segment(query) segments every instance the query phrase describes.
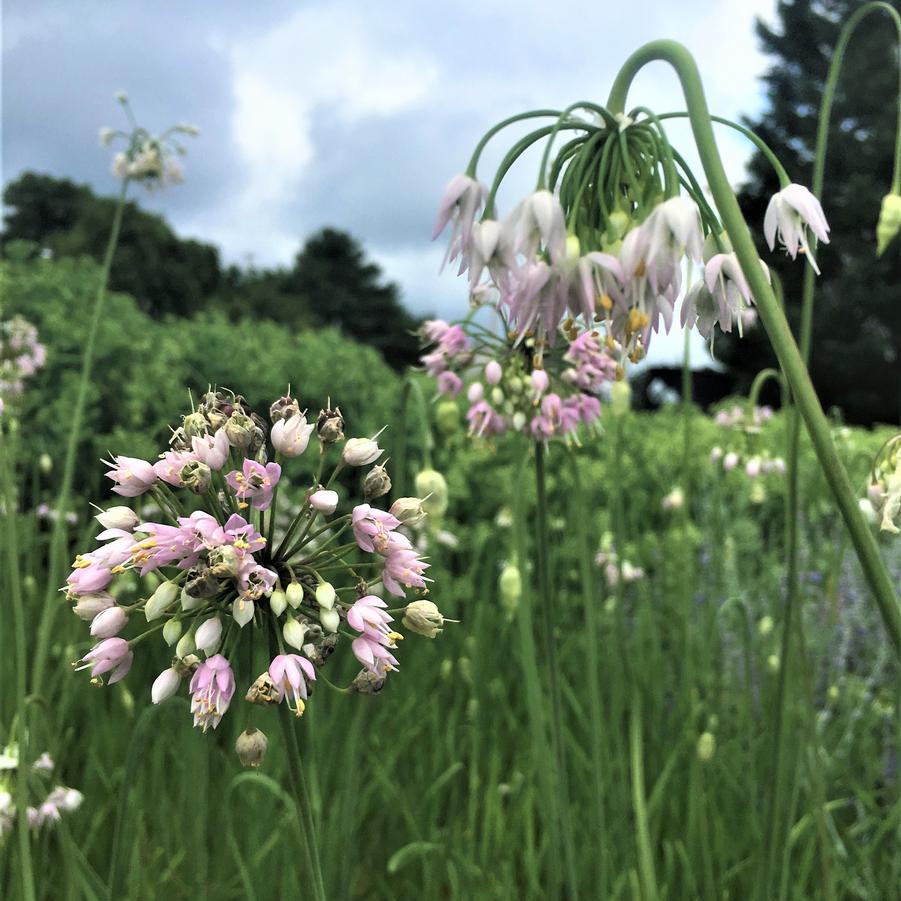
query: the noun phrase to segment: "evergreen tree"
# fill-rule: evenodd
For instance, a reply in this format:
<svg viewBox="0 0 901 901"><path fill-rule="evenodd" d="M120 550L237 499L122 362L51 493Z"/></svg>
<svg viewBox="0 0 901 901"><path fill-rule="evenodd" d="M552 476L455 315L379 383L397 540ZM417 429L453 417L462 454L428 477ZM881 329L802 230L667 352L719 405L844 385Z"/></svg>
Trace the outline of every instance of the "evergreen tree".
<svg viewBox="0 0 901 901"><path fill-rule="evenodd" d="M820 247L817 257L822 273L817 285L811 355L811 374L824 408L838 407L849 422L898 422L901 385L901 241L895 239L880 260L875 257L875 227L881 201L890 186L898 110L898 57L896 32L883 14L870 15L858 28L847 51L835 98L831 120L822 203L831 228L831 244ZM830 61L843 23L862 4L861 0L780 0L775 28L758 21L757 31L765 51L777 60L764 77L769 105L758 121L745 120L780 157L794 181L810 186L820 103ZM717 340L716 353L738 376L740 390L746 390L757 371L776 362L763 331L757 327L740 340L735 336ZM762 237L762 221L769 198L779 189L778 181L761 153L754 156L749 167L749 181L739 197L754 234ZM803 263L766 251L763 256L782 280L788 317L796 334L799 328Z"/></svg>

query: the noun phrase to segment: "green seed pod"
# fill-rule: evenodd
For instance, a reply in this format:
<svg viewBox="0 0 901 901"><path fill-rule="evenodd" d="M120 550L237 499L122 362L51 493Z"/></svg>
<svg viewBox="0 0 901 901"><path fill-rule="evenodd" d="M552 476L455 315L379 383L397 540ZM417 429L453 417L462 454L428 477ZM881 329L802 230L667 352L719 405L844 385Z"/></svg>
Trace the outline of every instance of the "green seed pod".
<svg viewBox="0 0 901 901"><path fill-rule="evenodd" d="M418 473L415 479L415 485L416 495L422 498L422 507L428 515L435 520L439 520L447 510L448 504L448 490L446 481L442 474L431 468Z"/></svg>

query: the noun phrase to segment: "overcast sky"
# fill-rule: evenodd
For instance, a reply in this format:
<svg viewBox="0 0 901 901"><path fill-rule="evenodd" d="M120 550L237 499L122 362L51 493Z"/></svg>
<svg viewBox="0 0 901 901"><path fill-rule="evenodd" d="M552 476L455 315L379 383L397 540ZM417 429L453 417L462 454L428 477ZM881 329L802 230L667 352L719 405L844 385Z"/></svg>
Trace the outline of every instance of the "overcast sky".
<svg viewBox="0 0 901 901"><path fill-rule="evenodd" d="M630 0L626 2L457 0L453 3L424 0L371 0L174 2L170 0L2 0L2 178L5 183L27 168L90 183L101 194L116 190L109 168L110 151L98 147L99 126L125 126L112 93L127 90L139 122L153 132L180 120L198 124L203 132L190 146L184 185L139 200L146 208L163 213L180 233L218 244L226 261L263 265L289 262L307 234L326 224L351 231L402 289L405 303L416 312L430 311L451 318L466 310L466 289L450 273L438 274L443 247L429 242L438 197L448 179L464 168L475 142L495 121L528 108L564 106L580 98L604 102L617 69L631 51L648 40L667 37L682 41L696 55L712 110L730 118L757 111L762 101L758 77L766 67L752 28L757 15L771 21L776 0ZM629 100L662 112L684 108L675 78L664 64L653 64L636 79ZM749 147L726 132L719 141L733 183L740 183ZM516 171L508 198L534 188L535 165ZM682 338L673 335L651 350L657 360L677 359ZM482 178L490 179L496 156L488 151ZM687 133L674 127L669 132L687 148Z"/></svg>

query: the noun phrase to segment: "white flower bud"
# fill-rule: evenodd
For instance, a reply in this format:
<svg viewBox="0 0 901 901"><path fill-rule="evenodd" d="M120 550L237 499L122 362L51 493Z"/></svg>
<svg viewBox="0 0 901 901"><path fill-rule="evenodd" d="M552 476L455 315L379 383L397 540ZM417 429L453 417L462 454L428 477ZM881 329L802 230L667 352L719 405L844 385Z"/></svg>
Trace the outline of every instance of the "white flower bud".
<svg viewBox="0 0 901 901"><path fill-rule="evenodd" d="M168 581L159 585L145 605L144 610L145 616L148 622L158 619L175 601L179 594L179 588L175 583Z"/></svg>
<svg viewBox="0 0 901 901"><path fill-rule="evenodd" d="M221 638L223 629L221 619L217 616L213 616L199 625L196 631L194 640L197 649L201 650L208 656L214 654L219 645Z"/></svg>
<svg viewBox="0 0 901 901"><path fill-rule="evenodd" d="M278 617L286 610L287 602L285 592L279 589L275 589L272 593L269 600L270 608L274 615Z"/></svg>
<svg viewBox="0 0 901 901"><path fill-rule="evenodd" d="M484 386L479 382L473 382L467 390L467 399L470 404L476 404L480 402L484 399Z"/></svg>
<svg viewBox="0 0 901 901"><path fill-rule="evenodd" d="M485 367L484 373L487 384L494 386L499 384L502 378L503 372L501 365L496 360L491 360Z"/></svg>
<svg viewBox="0 0 901 901"><path fill-rule="evenodd" d="M120 529L128 531L132 531L139 522L139 518L135 512L130 508L126 506L114 506L99 514L94 517L105 529Z"/></svg>
<svg viewBox="0 0 901 901"><path fill-rule="evenodd" d="M174 667L170 667L160 673L154 681L151 690L151 699L154 704L158 704L174 695L178 688L180 683L180 676Z"/></svg>
<svg viewBox="0 0 901 901"><path fill-rule="evenodd" d="M345 463L352 466L359 466L371 464L381 455L382 450L374 439L360 438L352 438L347 440L342 452L342 458Z"/></svg>
<svg viewBox="0 0 901 901"><path fill-rule="evenodd" d="M296 609L300 606L304 595L303 588L298 582L291 582L288 586L285 592L288 605L294 609Z"/></svg>
<svg viewBox="0 0 901 901"><path fill-rule="evenodd" d="M336 600L336 592L333 585L327 582L321 582L317 587L315 593L316 600L319 606L325 610L329 610L333 608Z"/></svg>
<svg viewBox="0 0 901 901"><path fill-rule="evenodd" d="M302 624L292 617L289 616L282 629L282 635L285 642L297 650L302 650L307 630L306 625Z"/></svg>
<svg viewBox="0 0 901 901"><path fill-rule="evenodd" d="M340 617L338 611L333 608L331 609L321 609L319 617L320 623L325 631L329 633L337 633L340 622Z"/></svg>
<svg viewBox="0 0 901 901"><path fill-rule="evenodd" d="M338 503L339 498L336 491L323 489L319 489L311 494L309 500L311 506L318 512L328 515L334 513Z"/></svg>
<svg viewBox="0 0 901 901"><path fill-rule="evenodd" d="M98 613L91 622L90 633L93 637L103 639L112 637L118 634L127 624L128 618L124 610L118 606L110 606Z"/></svg>

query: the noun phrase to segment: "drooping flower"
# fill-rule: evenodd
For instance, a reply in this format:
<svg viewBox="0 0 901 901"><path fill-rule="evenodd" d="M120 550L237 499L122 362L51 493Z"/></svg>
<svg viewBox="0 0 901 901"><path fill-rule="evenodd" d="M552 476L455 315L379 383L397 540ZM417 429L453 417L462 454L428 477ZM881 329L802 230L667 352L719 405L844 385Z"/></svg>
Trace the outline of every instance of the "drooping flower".
<svg viewBox="0 0 901 901"><path fill-rule="evenodd" d="M799 252L803 252L816 273L820 273L810 246L809 231L822 243L829 243L829 227L819 200L804 186L792 183L773 195L768 205L764 219L764 234L770 250L774 250L777 236L791 258L795 258Z"/></svg>
<svg viewBox="0 0 901 901"><path fill-rule="evenodd" d="M462 252L466 252L470 244L473 226L487 194L487 189L478 181L466 174L458 174L452 178L446 187L440 202L437 217L432 236L433 240L437 238L449 223L453 223L452 232L444 262L452 261Z"/></svg>
<svg viewBox="0 0 901 901"><path fill-rule="evenodd" d="M299 717L303 713L308 694L308 683L316 680L315 670L311 662L303 656L298 654L280 654L273 659L268 669L268 673L277 689L279 702L286 698L293 699L293 705L289 699L289 704Z"/></svg>
<svg viewBox="0 0 901 901"><path fill-rule="evenodd" d="M113 684L123 678L130 670L134 656L129 644L125 639L117 637L110 637L102 640L89 651L78 663L76 670L90 668L90 675L95 678L110 672L107 684Z"/></svg>
<svg viewBox="0 0 901 901"><path fill-rule="evenodd" d="M235 680L229 661L220 654L216 654L199 664L190 682L190 690L192 695L191 710L194 716L194 726L202 728L205 733L210 726L215 729L228 708L235 690Z"/></svg>

